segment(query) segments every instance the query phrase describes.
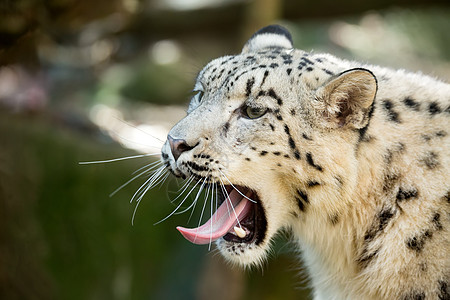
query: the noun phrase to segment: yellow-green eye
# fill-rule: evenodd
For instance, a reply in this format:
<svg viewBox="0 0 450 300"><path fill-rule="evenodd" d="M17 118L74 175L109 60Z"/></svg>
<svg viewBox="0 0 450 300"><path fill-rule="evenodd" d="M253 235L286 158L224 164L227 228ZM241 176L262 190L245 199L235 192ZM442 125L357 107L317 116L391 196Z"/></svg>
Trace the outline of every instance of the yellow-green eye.
<svg viewBox="0 0 450 300"><path fill-rule="evenodd" d="M258 118L262 116L266 113L267 109L259 107L258 108L254 107L247 106L244 112L247 118L248 117L250 119L254 119Z"/></svg>
<svg viewBox="0 0 450 300"><path fill-rule="evenodd" d="M202 99L204 92L200 90L197 90L193 91L194 96L193 94L193 97L197 99L197 100L199 103Z"/></svg>

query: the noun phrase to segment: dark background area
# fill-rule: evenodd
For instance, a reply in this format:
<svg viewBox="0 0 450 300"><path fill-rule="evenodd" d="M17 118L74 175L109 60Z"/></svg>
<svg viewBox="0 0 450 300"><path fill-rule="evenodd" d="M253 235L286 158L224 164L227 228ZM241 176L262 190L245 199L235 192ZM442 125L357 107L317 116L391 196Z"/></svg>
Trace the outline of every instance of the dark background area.
<svg viewBox="0 0 450 300"><path fill-rule="evenodd" d="M244 42L255 30L272 23L283 24L292 32L296 47L308 51L329 52L344 58L427 73L447 81L450 77L450 7L447 1L400 0L388 1L203 0L0 0L0 299L310 299L306 276L286 233L279 236L267 261L262 267L246 270L233 267L224 262L213 247L191 245L174 229L177 225L196 226L202 209L172 216L158 225L153 225L169 215L178 203L172 202L182 184L170 176L165 183L148 192L137 209L133 224L132 219L137 204L129 201L146 178L144 174L109 198L111 193L134 176L133 172L158 159L158 155L109 163L82 165L78 162L102 160L145 153L158 153L167 130L183 115L195 77L205 63L218 56L239 53Z"/></svg>

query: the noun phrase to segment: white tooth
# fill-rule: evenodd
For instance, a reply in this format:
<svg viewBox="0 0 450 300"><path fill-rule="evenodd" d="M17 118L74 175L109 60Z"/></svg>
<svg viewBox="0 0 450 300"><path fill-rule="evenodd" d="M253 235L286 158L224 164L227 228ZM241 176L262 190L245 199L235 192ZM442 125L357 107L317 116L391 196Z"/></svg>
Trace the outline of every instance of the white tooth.
<svg viewBox="0 0 450 300"><path fill-rule="evenodd" d="M235 232L238 237L243 238L247 235L246 234L245 230L240 227L235 226L234 229Z"/></svg>

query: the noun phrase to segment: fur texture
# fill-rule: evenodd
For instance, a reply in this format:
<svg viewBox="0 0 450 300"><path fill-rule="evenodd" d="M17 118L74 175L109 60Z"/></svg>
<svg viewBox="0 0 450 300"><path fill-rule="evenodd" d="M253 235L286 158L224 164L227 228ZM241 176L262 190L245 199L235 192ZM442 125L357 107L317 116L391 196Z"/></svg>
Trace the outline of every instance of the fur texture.
<svg viewBox="0 0 450 300"><path fill-rule="evenodd" d="M195 89L199 93L192 99L187 115L168 133L171 137L185 141L189 148L175 160L167 142L163 149L164 161L172 172L180 177L193 175L213 181L223 180L222 173L234 184L247 187L257 192L267 220L265 235L258 244L234 243L219 238L217 244L224 257L242 265L258 263L264 259L274 235L284 228L292 231L310 275L315 299L450 299L450 85L426 76L343 60L328 54L315 54L293 49L290 34L280 26L269 26L256 33L247 43L240 55L222 57L212 61L199 73ZM244 111L249 107L266 112L257 118L248 118Z"/></svg>

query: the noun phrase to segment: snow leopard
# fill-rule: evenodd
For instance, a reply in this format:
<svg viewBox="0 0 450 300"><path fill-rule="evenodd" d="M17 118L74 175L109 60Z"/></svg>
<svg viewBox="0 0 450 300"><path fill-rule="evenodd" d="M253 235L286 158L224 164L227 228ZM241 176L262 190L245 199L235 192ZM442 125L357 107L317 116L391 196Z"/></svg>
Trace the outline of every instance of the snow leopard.
<svg viewBox="0 0 450 300"><path fill-rule="evenodd" d="M186 116L171 129L163 146L161 160L170 172L208 190L211 199L211 218L198 228L178 227L179 232L189 241L196 244L214 244L229 262L244 266L258 265L265 261L275 235L281 231L288 231L308 272L315 299L450 299L450 84L429 76L341 59L329 54L309 52L294 48L291 33L280 25L270 25L259 30L246 42L241 53L217 58L208 63L198 75Z"/></svg>

